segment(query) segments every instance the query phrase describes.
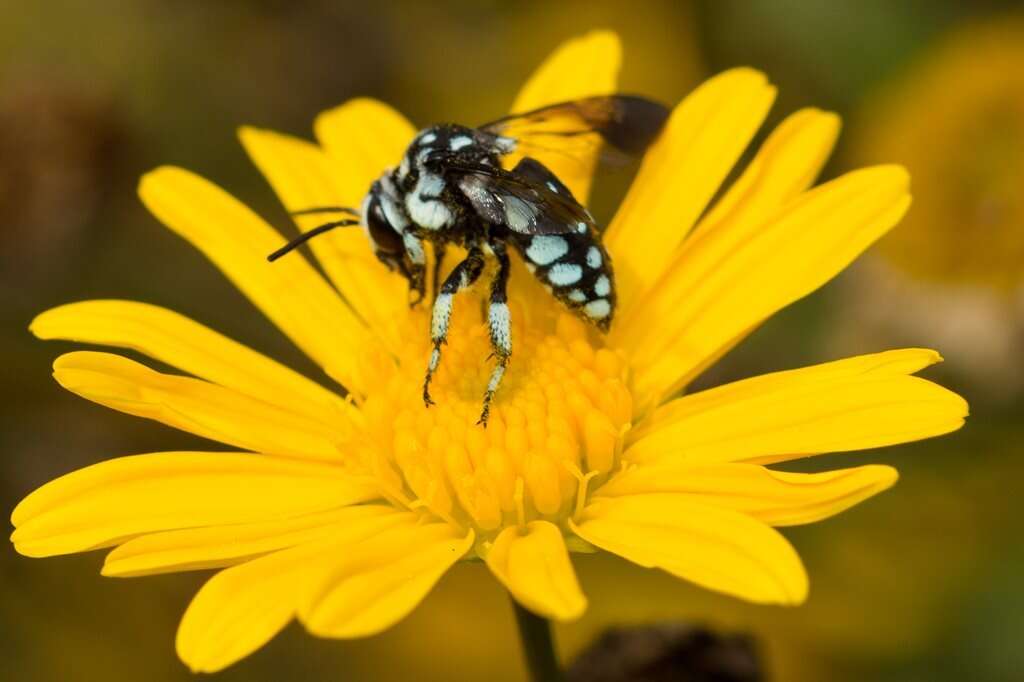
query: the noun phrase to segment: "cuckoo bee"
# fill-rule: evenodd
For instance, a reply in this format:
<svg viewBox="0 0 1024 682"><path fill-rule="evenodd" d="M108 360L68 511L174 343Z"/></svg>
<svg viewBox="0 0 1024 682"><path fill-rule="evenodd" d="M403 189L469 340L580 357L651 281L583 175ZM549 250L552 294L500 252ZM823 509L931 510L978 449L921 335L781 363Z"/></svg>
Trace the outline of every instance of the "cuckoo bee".
<svg viewBox="0 0 1024 682"><path fill-rule="evenodd" d="M408 279L414 305L424 299L428 259L425 242L433 244L433 303L430 331L433 348L428 360L423 389L424 404L431 406L430 383L447 337L454 296L477 282L488 259L496 263L487 306L489 333L496 363L486 387L479 424L486 425L490 403L501 382L512 351L510 319L506 291L510 270L510 249L522 257L527 268L558 301L606 333L615 313L616 292L612 263L600 240L600 232L591 214L547 167L529 155L531 150L557 151L573 157L600 148L627 154L639 154L654 140L668 117L668 108L645 98L613 94L565 102L506 117L475 128L454 124L435 125L418 132L397 166L387 170L370 187L359 210L348 207L311 207L294 214L332 213L351 217L330 221L298 237L267 257L273 261L314 237L341 226L362 225L379 261ZM438 285L442 259L448 243L464 247L468 253ZM524 156L511 170L502 167L502 158L515 152Z"/></svg>

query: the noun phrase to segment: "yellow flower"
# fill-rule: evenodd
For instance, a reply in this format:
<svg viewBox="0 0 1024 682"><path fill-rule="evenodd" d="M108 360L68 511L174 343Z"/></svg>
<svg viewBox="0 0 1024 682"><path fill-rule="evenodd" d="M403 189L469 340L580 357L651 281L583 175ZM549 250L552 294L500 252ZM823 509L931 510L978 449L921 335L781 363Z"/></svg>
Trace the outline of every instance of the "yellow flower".
<svg viewBox="0 0 1024 682"><path fill-rule="evenodd" d="M487 331L471 296L456 302L448 350L433 383L434 407L424 408L420 390L429 349L426 312L408 308L404 280L380 267L360 232L335 233L310 244L336 291L301 257L265 262L283 239L255 214L213 184L180 168L161 168L143 177L139 194L154 215L205 253L279 328L348 392L346 398L189 319L155 306L125 301L86 301L47 311L31 324L36 335L132 349L185 373L167 375L115 354L72 352L54 362L59 384L90 400L230 445L238 452L146 454L103 462L53 481L28 496L13 513L15 547L26 556L47 556L114 546L103 566L104 575L125 576L224 567L200 589L182 620L177 639L178 654L194 670L215 671L253 652L296 616L315 635L345 638L377 633L406 615L457 560L480 558L519 602L539 614L563 620L577 618L586 607L568 553L602 550L754 602L798 604L807 594L807 578L794 548L773 528L826 518L894 484L895 469L873 465L814 474L782 473L764 465L816 454L876 447L947 433L961 426L967 407L957 395L911 374L940 359L933 350L899 350L766 375L678 397L693 378L773 313L826 282L897 222L909 205L907 174L895 165L863 169L809 189L837 135L837 117L809 108L785 120L709 212L705 209L768 112L775 91L757 71L738 68L709 80L677 106L604 238L617 270L620 308L607 338L566 313L517 264L512 295L514 354L485 430L475 425L489 371ZM242 142L289 210L329 204L357 205L372 180L399 158L415 129L382 103L362 99L324 113L315 122L317 145L267 131L243 129ZM615 35L599 31L565 44L530 78L513 110L614 90L620 50ZM583 198L590 184L587 169L556 156L542 158ZM306 215L298 223L307 230L318 220Z"/></svg>
<svg viewBox="0 0 1024 682"><path fill-rule="evenodd" d="M863 110L852 143L857 160L899 158L915 177L916 208L903 227L881 243L879 253L899 269L925 281L974 285L1014 295L1024 284L1024 120L1024 16L1004 16L956 29L890 85Z"/></svg>

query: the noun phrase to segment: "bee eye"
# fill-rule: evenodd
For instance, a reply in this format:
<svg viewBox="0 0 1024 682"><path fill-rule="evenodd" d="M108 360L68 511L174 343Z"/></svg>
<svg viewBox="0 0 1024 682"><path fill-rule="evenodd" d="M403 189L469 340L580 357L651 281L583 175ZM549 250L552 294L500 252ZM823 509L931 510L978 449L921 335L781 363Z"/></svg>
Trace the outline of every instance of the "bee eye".
<svg viewBox="0 0 1024 682"><path fill-rule="evenodd" d="M401 236L386 219L378 203L367 212L367 228L378 252L394 255L400 255L405 251Z"/></svg>

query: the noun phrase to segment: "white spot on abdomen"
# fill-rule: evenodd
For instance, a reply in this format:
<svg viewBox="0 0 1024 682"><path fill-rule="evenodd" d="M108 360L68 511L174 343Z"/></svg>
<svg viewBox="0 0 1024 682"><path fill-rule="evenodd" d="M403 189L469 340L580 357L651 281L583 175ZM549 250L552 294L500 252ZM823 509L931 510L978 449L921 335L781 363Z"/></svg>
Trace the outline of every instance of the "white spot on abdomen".
<svg viewBox="0 0 1024 682"><path fill-rule="evenodd" d="M602 255L597 246L591 246L588 250L586 257L587 266L593 269L600 268L603 261Z"/></svg>
<svg viewBox="0 0 1024 682"><path fill-rule="evenodd" d="M456 151L472 144L472 139L467 136L458 136L451 139L449 143L449 147L451 151Z"/></svg>
<svg viewBox="0 0 1024 682"><path fill-rule="evenodd" d="M578 289L574 289L569 292L568 297L570 300L576 303L581 303L587 300L587 296L582 290Z"/></svg>
<svg viewBox="0 0 1024 682"><path fill-rule="evenodd" d="M582 269L579 265L568 263L558 263L551 267L547 274L547 278L553 285L561 287L572 285L579 281L582 276Z"/></svg>
<svg viewBox="0 0 1024 682"><path fill-rule="evenodd" d="M584 311L588 317L597 320L606 318L611 313L611 307L609 301L602 298L587 303L584 307Z"/></svg>
<svg viewBox="0 0 1024 682"><path fill-rule="evenodd" d="M566 254L569 250L569 244L564 238L556 235L534 236L526 250L526 256L534 263L538 265L547 265L557 260Z"/></svg>
<svg viewBox="0 0 1024 682"><path fill-rule="evenodd" d="M605 275L601 275L596 281L593 288L595 295L602 297L607 296L611 290L611 286L609 278Z"/></svg>

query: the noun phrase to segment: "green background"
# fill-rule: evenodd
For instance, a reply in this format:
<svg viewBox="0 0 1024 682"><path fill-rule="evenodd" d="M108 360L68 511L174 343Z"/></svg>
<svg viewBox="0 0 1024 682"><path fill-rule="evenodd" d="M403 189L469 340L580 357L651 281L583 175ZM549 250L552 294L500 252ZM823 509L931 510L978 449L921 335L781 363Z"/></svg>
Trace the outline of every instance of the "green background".
<svg viewBox="0 0 1024 682"><path fill-rule="evenodd" d="M179 164L212 178L279 225L287 218L236 142L236 126L251 123L309 137L313 115L356 95L387 100L421 125L444 120L472 123L500 116L529 72L562 40L596 27L617 29L624 42L623 89L675 103L703 77L737 64L765 70L781 90L769 124L803 105L834 109L856 125L860 105L948 33L971 19L1002 16L1009 3L766 0L683 3L400 2L103 0L96 2L4 3L0 25L0 353L0 508L10 510L21 497L54 476L116 455L204 446L198 439L85 402L55 385L48 365L71 344L42 343L26 332L33 315L60 303L91 298L132 298L173 308L303 370L313 369L198 253L148 216L134 195L138 175L159 164ZM809 466L878 462L896 464L903 476L895 489L827 523L785 531L801 552L812 579L812 597L801 609L748 606L606 556L582 557L576 564L592 607L580 622L558 629L560 647L568 656L609 624L682 619L755 635L773 680L1007 680L1024 678L1024 564L1019 507L1021 404L1018 386L976 382L966 365L951 361L927 375L962 393L973 405L968 427L947 438L877 452L826 458ZM30 561L6 546L0 554L0 678L16 680L183 680L191 678L172 650L178 619L205 575L197 573L122 580L99 577L99 554ZM383 635L351 643L315 639L293 624L267 647L217 677L227 680L523 679L507 597L479 563L456 567L413 615ZM777 316L700 381L702 385L838 357L833 337L859 287L855 271ZM599 181L597 216L609 216L627 180L619 173ZM870 352L905 343L866 335L844 345L843 354ZM825 176L845 171L854 152L843 140Z"/></svg>

